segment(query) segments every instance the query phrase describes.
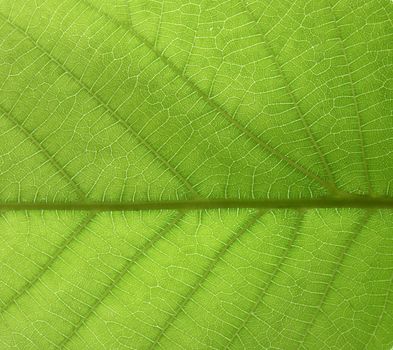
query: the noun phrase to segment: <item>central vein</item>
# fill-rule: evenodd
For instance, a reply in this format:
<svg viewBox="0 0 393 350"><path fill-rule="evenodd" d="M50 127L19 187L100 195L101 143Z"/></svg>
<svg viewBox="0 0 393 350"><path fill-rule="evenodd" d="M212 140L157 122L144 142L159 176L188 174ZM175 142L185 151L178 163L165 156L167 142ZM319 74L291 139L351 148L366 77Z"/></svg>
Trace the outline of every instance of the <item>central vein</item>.
<svg viewBox="0 0 393 350"><path fill-rule="evenodd" d="M86 201L82 202L78 201L72 202L16 202L0 203L0 210L6 211L9 210L15 211L26 210L57 210L68 211L72 210L95 211L132 211L155 210L189 210L208 209L231 208L241 208L290 209L302 208L306 209L319 208L356 208L393 209L393 198L385 197L349 196L348 197L305 199L261 199L257 200L245 199L210 199L180 200L164 201L166 200L127 202L98 202Z"/></svg>

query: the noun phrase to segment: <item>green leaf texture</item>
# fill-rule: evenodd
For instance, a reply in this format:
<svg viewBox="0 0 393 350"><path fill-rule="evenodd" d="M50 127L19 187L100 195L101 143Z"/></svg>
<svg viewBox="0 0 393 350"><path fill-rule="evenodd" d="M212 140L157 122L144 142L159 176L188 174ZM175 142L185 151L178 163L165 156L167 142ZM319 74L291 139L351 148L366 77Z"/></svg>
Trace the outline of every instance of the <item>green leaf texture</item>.
<svg viewBox="0 0 393 350"><path fill-rule="evenodd" d="M393 340L393 2L386 0L225 0L0 0L0 349L8 349L346 349L392 349Z"/></svg>

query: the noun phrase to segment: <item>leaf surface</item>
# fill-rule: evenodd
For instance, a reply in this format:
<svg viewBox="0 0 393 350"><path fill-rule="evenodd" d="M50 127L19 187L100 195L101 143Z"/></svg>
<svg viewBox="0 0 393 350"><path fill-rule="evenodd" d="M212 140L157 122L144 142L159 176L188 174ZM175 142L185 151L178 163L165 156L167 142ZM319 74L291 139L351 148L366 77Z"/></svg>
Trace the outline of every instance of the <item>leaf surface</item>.
<svg viewBox="0 0 393 350"><path fill-rule="evenodd" d="M388 1L193 1L0 0L0 343L2 349L390 349L393 345L393 78L393 4Z"/></svg>

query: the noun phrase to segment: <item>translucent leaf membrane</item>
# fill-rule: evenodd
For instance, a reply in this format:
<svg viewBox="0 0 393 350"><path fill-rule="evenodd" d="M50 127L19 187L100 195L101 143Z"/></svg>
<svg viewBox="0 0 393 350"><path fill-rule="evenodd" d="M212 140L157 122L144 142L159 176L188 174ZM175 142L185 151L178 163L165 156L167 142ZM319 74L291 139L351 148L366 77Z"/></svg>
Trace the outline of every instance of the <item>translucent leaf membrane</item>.
<svg viewBox="0 0 393 350"><path fill-rule="evenodd" d="M94 3L66 1L61 3L48 1L38 8L35 1L2 4L3 55L2 114L6 115L5 136L20 141L3 143L8 154L3 163L8 172L2 175L7 188L2 193L3 200L36 199L50 201L84 196L96 200L170 199L203 197L228 198L251 197L260 198L313 197L338 192L390 194L389 179L392 163L389 150L392 145L391 100L386 98L386 84L376 84L385 78L390 66L385 62L389 49L388 16L377 3L368 23L356 22L357 15L350 16L351 26L368 33L352 39L339 9L323 4L315 8L298 1L282 19L282 24L268 28L252 4L226 3L213 6L204 2L199 3L201 24L193 33L193 44L188 48L186 60L172 54L176 41L163 34L155 41L138 29L138 20L143 12L133 9L130 24L126 24ZM160 31L176 33L173 18L193 22L176 12L192 12L195 7L171 4L167 10L163 9ZM383 52L373 49L359 62L359 51L352 48L351 39L358 46L377 43ZM52 175L45 182L39 181L43 168ZM367 75L355 68L368 63ZM215 24L208 31L203 23L214 20ZM299 10L305 7L308 15L299 17ZM206 31L211 37L210 43L204 43ZM287 36L287 42L277 39L278 34ZM276 46L277 41L283 45L280 50ZM16 158L21 164L15 169ZM208 60L216 55L220 60Z"/></svg>
<svg viewBox="0 0 393 350"><path fill-rule="evenodd" d="M0 0L0 349L16 349L391 349L393 345L393 211L393 163L392 6L391 1L193 1Z"/></svg>
<svg viewBox="0 0 393 350"><path fill-rule="evenodd" d="M74 213L36 212L27 214L21 212L4 214L0 220L2 281L1 296L1 340L3 348L54 348L60 345L70 349L91 348L147 348L152 347L197 349L212 348L327 348L384 348L391 340L392 305L391 300L393 259L392 214L388 211L367 211L355 209L302 211L292 210L259 211L255 210L219 210L183 212Z"/></svg>

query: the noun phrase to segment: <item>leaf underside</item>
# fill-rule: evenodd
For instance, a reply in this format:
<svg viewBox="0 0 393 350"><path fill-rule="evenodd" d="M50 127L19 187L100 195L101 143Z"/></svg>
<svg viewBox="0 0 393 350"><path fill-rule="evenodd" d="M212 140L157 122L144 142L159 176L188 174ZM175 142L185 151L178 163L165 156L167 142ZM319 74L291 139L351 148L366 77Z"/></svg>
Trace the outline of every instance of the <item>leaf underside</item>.
<svg viewBox="0 0 393 350"><path fill-rule="evenodd" d="M0 0L0 349L392 349L393 340L393 3L389 1L324 1L91 0Z"/></svg>

